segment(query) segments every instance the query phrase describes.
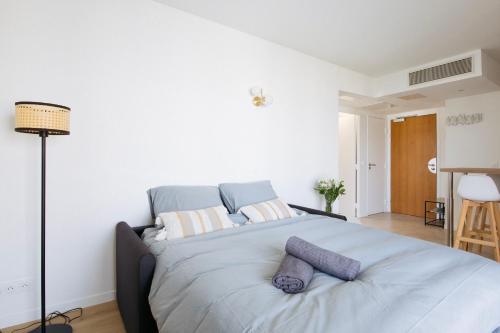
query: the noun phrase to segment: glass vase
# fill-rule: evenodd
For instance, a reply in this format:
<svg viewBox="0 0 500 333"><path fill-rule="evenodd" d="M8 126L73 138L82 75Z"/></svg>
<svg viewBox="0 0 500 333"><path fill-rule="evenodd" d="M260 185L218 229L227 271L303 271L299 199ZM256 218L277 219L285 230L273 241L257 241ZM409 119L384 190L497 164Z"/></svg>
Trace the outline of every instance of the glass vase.
<svg viewBox="0 0 500 333"><path fill-rule="evenodd" d="M331 201L327 201L326 204L325 211L328 213L332 213L332 206L333 202Z"/></svg>

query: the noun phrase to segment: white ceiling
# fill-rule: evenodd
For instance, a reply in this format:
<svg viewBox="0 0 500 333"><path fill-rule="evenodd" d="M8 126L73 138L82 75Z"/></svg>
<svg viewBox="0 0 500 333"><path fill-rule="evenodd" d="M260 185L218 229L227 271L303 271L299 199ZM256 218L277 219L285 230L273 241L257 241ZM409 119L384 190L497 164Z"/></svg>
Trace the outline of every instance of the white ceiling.
<svg viewBox="0 0 500 333"><path fill-rule="evenodd" d="M441 107L445 105L442 99L432 96L420 95L421 98L409 100L400 99L401 96L388 96L376 98L364 96L342 91L339 94L339 102L341 106L356 109L363 112L380 115L394 114L411 111L418 110Z"/></svg>
<svg viewBox="0 0 500 333"><path fill-rule="evenodd" d="M381 115L401 113L410 111L441 107L445 106L444 101L452 98L456 98L497 91L500 87L483 76L464 79L458 80L411 90L389 95L378 97L374 97L364 96L343 91L339 91L339 102L341 106L357 109L364 112Z"/></svg>
<svg viewBox="0 0 500 333"><path fill-rule="evenodd" d="M483 49L500 63L500 0L251 0L156 0L168 5L220 23L345 67L373 76L379 76L475 49Z"/></svg>

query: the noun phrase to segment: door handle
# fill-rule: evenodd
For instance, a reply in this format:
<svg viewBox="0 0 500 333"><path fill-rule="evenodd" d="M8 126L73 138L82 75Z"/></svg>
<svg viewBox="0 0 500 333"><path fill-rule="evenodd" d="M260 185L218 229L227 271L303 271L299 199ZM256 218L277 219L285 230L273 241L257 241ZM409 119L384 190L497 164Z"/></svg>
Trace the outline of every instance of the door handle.
<svg viewBox="0 0 500 333"><path fill-rule="evenodd" d="M368 165L370 171L372 167L376 166L377 165L373 163L369 163Z"/></svg>
<svg viewBox="0 0 500 333"><path fill-rule="evenodd" d="M436 157L433 158L429 160L427 165L428 169L431 173L436 174L437 169L436 164L437 164Z"/></svg>

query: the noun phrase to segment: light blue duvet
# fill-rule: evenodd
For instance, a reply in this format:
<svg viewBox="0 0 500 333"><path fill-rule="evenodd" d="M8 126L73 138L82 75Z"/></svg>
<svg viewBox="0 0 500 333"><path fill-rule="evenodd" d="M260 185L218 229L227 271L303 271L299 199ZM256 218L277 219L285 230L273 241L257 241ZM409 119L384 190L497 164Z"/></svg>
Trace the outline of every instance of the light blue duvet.
<svg viewBox="0 0 500 333"><path fill-rule="evenodd" d="M154 233L146 234L145 241L157 257L157 264L149 299L153 315L161 332L203 333L272 332L333 332L337 333L352 332L459 332L490 333L500 326L500 265L495 262L475 255L438 245L324 217L309 215L286 220L250 225L175 241L154 241ZM293 295L286 294L272 286L271 279L283 257L286 240L293 234L317 245L361 261L361 273L355 281L346 282L316 271L309 287L304 293Z"/></svg>

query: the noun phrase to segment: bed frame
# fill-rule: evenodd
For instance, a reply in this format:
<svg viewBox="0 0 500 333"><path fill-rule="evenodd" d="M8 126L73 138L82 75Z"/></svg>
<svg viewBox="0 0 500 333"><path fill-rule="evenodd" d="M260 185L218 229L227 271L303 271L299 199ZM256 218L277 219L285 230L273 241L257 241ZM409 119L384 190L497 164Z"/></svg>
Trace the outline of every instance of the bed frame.
<svg viewBox="0 0 500 333"><path fill-rule="evenodd" d="M119 309L127 333L157 333L158 331L156 323L152 315L148 300L150 290L156 263L155 257L142 240L141 236L145 229L154 227L154 225L131 227L125 222L119 222L116 227L116 296ZM345 216L329 213L323 211L295 205L290 205L290 207L302 210L310 214L326 216L347 221Z"/></svg>

